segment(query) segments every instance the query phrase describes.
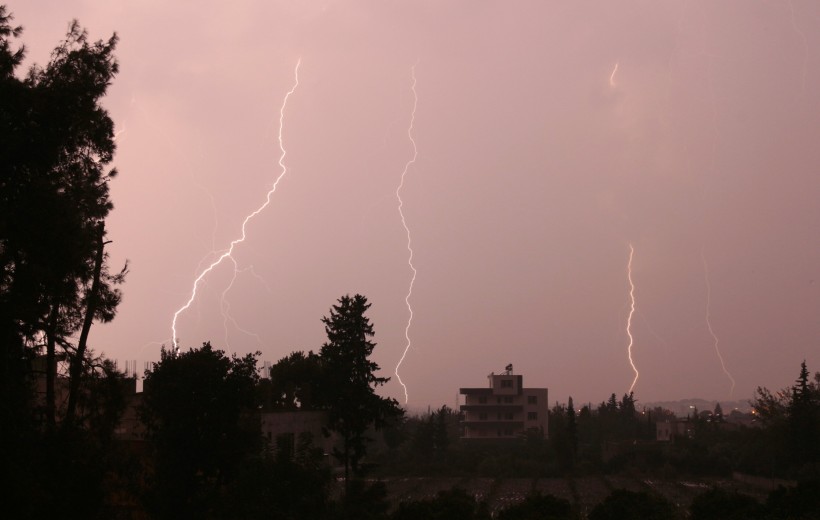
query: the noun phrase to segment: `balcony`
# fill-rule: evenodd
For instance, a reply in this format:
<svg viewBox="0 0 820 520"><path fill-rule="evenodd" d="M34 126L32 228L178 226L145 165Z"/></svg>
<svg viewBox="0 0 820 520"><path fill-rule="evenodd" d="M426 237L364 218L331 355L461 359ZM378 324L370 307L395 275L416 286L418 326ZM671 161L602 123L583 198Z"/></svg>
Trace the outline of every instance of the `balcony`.
<svg viewBox="0 0 820 520"><path fill-rule="evenodd" d="M499 404L494 403L490 404L481 404L461 405L459 409L463 412L480 412L495 413L518 412L523 412L523 405L505 404Z"/></svg>
<svg viewBox="0 0 820 520"><path fill-rule="evenodd" d="M460 394L465 395L492 395L493 391L492 388L488 388L460 388L459 390Z"/></svg>
<svg viewBox="0 0 820 520"><path fill-rule="evenodd" d="M494 428L508 428L523 429L524 425L524 420L464 420L460 423L467 427Z"/></svg>

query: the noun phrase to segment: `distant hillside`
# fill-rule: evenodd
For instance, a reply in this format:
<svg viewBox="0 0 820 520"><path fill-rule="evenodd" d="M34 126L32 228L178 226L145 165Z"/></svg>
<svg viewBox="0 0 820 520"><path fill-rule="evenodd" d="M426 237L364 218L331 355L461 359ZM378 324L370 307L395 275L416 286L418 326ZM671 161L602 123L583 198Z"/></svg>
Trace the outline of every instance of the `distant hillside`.
<svg viewBox="0 0 820 520"><path fill-rule="evenodd" d="M693 408L697 408L698 412L706 410L713 411L718 401L724 413L728 415L731 411L736 409L741 412L746 413L751 412L751 407L749 403L750 399L738 400L731 401L727 400L706 400L698 398L692 398L675 401L666 401L638 403L638 408L641 409L645 408L650 409L657 407L661 407L671 411L680 417L684 417L692 413Z"/></svg>

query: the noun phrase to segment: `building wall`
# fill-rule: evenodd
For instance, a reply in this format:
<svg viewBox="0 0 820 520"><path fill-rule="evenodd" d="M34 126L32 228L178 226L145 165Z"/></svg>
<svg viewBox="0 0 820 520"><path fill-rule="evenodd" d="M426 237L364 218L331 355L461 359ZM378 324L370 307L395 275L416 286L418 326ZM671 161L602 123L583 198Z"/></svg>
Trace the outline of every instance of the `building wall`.
<svg viewBox="0 0 820 520"><path fill-rule="evenodd" d="M114 431L114 437L119 440L136 442L144 440L146 430L140 416L140 409L143 403L143 393L134 393L129 396L124 410L119 422Z"/></svg>
<svg viewBox="0 0 820 520"><path fill-rule="evenodd" d="M692 438L694 434L693 424L688 421L689 420L680 419L676 420L659 422L655 422L656 430L656 440L664 442L672 441L676 438L680 438L685 437Z"/></svg>
<svg viewBox="0 0 820 520"><path fill-rule="evenodd" d="M546 437L548 429L548 392L546 388L523 388L523 376L508 374L489 375L489 388L461 388L460 393L465 396L465 403L460 409L464 413L463 426L463 439L512 439L521 437L530 430Z"/></svg>
<svg viewBox="0 0 820 520"><path fill-rule="evenodd" d="M297 449L300 438L304 439L305 434L308 434L314 447L322 448L325 454L331 453L335 440L335 436L325 437L322 430L327 421L326 411L276 411L274 412L262 412L260 418L262 435L269 441L272 448L277 449Z"/></svg>

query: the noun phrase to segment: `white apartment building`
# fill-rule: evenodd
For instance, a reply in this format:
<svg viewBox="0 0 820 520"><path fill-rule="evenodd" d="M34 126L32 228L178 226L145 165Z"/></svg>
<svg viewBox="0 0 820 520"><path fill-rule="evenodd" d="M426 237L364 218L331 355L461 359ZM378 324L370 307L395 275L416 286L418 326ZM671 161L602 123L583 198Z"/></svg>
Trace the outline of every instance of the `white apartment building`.
<svg viewBox="0 0 820 520"><path fill-rule="evenodd" d="M523 375L512 374L512 365L508 365L505 372L501 374L491 373L488 377L490 387L480 388L460 388L460 394L465 396L465 404L459 407L464 414L462 439L512 439L519 438L529 432L547 437L548 425L548 390L544 388L523 388Z"/></svg>

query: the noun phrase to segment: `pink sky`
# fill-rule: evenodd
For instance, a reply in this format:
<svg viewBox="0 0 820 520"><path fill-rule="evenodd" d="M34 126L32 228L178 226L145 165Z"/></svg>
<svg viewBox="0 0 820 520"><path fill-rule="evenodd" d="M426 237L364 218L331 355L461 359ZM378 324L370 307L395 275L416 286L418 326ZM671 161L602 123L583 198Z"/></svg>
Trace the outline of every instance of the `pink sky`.
<svg viewBox="0 0 820 520"><path fill-rule="evenodd" d="M294 350L318 350L325 337L320 319L341 294L366 294L378 344L373 357L390 376L405 347L406 295L412 275L395 192L414 147L407 135L413 104L411 69L414 63L418 101L413 134L419 157L408 169L402 194L418 272L413 293L412 345L401 368L411 407L454 405L459 386L485 386L487 374L511 363L529 386L549 387L551 401L597 402L627 391L632 381L625 328L630 308L627 263L632 243L636 307L632 325L639 402L692 397L728 400L731 384L721 367L706 320L707 290L702 254L709 267L711 323L727 368L737 383L732 398L748 399L757 385L779 388L792 383L804 358L812 371L820 370L820 8L816 1L620 2L358 1L305 2L249 0L234 2L167 1L9 0L32 61L44 63L74 17L97 39L118 32L121 71L104 101L121 133L115 163L121 174L111 185L115 208L108 225L113 266L132 261L123 301L114 323L92 329L92 348L123 362L158 360L160 343L171 344L171 317L189 298L193 280L241 231L242 219L259 206L279 173L279 110L301 57L300 84L287 103L283 131L287 171L268 207L247 225L247 240L234 251L240 273L226 296L234 322L223 320L219 302L234 269L228 262L207 275L192 308L180 316L177 330L183 349L208 341L230 352L262 351L262 360L274 362ZM382 392L404 402L403 390L394 376Z"/></svg>

